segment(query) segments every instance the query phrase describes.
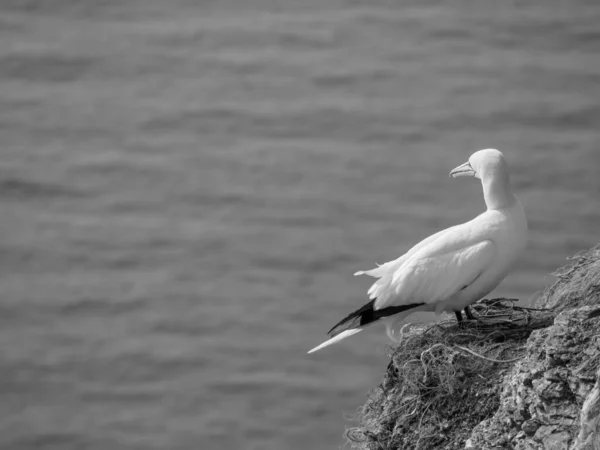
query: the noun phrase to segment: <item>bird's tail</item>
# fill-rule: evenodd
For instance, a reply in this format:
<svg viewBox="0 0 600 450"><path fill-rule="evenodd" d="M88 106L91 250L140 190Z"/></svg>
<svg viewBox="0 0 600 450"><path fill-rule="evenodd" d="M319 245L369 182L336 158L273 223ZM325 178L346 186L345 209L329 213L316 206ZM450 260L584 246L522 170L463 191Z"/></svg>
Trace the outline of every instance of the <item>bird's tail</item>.
<svg viewBox="0 0 600 450"><path fill-rule="evenodd" d="M339 322L326 334L331 338L308 352L311 353L338 342L361 331L366 326L386 317L408 310L415 308L425 303L416 303L405 305L393 306L377 310L374 309L375 298L359 309L353 312Z"/></svg>
<svg viewBox="0 0 600 450"><path fill-rule="evenodd" d="M326 341L322 343L316 347L307 352L309 354L317 351L334 344L346 338L355 334L359 333L364 328L355 328L346 330Z"/></svg>

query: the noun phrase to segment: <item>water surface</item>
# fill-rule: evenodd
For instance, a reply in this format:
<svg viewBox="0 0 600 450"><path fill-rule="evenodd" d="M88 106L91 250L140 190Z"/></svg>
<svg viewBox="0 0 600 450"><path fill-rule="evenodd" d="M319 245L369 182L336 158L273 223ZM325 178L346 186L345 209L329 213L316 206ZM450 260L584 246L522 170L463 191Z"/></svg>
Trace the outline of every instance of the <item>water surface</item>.
<svg viewBox="0 0 600 450"><path fill-rule="evenodd" d="M342 447L345 420L383 377L387 340L378 328L310 357L305 355L337 320L364 303L369 282L351 274L398 256L423 237L478 214L485 206L476 180L450 180L446 174L480 147L503 149L511 166L514 187L527 209L531 230L530 247L512 274L493 294L528 299L545 285L547 274L564 263L565 257L597 243L600 218L600 135L599 5L595 1L416 2L316 0L174 1L12 1L0 5L0 194L0 374L0 446L4 449L309 449Z"/></svg>

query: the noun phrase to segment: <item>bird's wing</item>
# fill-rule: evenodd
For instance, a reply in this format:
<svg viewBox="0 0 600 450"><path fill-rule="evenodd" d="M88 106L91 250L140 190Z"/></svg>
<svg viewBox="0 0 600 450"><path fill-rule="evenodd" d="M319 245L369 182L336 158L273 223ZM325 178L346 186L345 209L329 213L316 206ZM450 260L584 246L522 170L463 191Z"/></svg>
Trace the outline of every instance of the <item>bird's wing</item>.
<svg viewBox="0 0 600 450"><path fill-rule="evenodd" d="M415 245L400 257L395 260L387 262L377 267L377 268L365 271L359 271L354 274L355 276L362 275L368 275L374 277L379 278L393 271L401 265L408 258L418 251L447 234L452 234L453 232L459 225L458 225L440 231L424 239Z"/></svg>
<svg viewBox="0 0 600 450"><path fill-rule="evenodd" d="M435 303L451 297L462 289L468 286L484 272L492 262L496 254L495 244L490 240L482 240L478 242L460 246L452 242L429 246L415 253L393 272L386 283L385 289L376 289L376 298L374 306L375 310L411 303Z"/></svg>
<svg viewBox="0 0 600 450"><path fill-rule="evenodd" d="M448 228L437 233L423 240L410 249L406 254L395 260L384 264L375 269L363 272L357 272L355 275L365 274L379 278L369 289L368 294L370 299L377 299L378 304L386 303L392 298L397 297L390 288L395 273L402 268L416 259L428 258L457 250L472 245L484 239L476 237L473 232L474 220L466 223ZM412 304L412 301L408 300L406 301Z"/></svg>

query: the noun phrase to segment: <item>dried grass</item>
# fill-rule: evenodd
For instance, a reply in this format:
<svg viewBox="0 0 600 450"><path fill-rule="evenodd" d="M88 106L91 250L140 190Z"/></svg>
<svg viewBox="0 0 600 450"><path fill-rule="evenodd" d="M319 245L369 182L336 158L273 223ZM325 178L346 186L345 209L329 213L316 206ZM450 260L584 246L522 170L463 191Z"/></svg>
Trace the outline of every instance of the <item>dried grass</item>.
<svg viewBox="0 0 600 450"><path fill-rule="evenodd" d="M600 244L591 249L580 252L573 256L568 258L571 262L557 270L552 275L557 278L556 282L548 288L538 302L538 307L543 308L551 308L557 313L564 310L589 305L594 305L600 303Z"/></svg>

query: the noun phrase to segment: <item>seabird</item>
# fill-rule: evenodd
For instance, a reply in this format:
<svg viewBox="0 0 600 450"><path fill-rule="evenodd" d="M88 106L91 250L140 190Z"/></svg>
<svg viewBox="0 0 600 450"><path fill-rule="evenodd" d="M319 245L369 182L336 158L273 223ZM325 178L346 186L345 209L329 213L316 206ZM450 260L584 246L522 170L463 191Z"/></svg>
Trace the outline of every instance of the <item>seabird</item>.
<svg viewBox="0 0 600 450"><path fill-rule="evenodd" d="M423 240L399 258L367 271L358 271L355 275L368 275L378 279L368 291L370 302L345 317L328 332L330 339L309 351L311 353L333 344L359 332L366 326L384 319L398 320L417 311L454 312L461 323L463 308L469 320L473 317L468 307L493 290L506 276L527 244L528 230L527 222L523 207L510 188L508 166L502 153L495 149L484 149L474 153L467 162L450 171L450 177L474 177L481 180L487 210L470 221L441 231Z"/></svg>

